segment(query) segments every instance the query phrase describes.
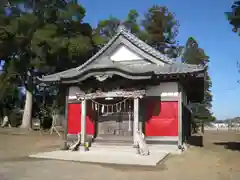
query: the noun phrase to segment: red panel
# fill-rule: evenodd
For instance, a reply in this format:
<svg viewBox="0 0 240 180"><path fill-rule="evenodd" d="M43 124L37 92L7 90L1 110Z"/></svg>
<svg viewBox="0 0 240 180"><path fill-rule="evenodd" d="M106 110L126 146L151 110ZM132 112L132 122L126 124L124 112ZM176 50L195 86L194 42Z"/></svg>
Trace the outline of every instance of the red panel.
<svg viewBox="0 0 240 180"><path fill-rule="evenodd" d="M88 108L87 112L86 123L86 133L90 135L94 135L95 131L95 128L94 121L92 108L90 103L88 103L87 110Z"/></svg>
<svg viewBox="0 0 240 180"><path fill-rule="evenodd" d="M160 102L155 100L148 104L148 121L146 122L145 129L145 135L148 136L178 136L178 102Z"/></svg>
<svg viewBox="0 0 240 180"><path fill-rule="evenodd" d="M68 104L68 134L79 134L77 133L81 132L81 104L74 104L70 103L72 104ZM92 117L92 113L91 108L88 108L87 112L86 123L86 133L90 135L94 135L95 130L94 121Z"/></svg>
<svg viewBox="0 0 240 180"><path fill-rule="evenodd" d="M81 126L80 120L81 118L81 104L68 104L68 134L78 134L80 132Z"/></svg>

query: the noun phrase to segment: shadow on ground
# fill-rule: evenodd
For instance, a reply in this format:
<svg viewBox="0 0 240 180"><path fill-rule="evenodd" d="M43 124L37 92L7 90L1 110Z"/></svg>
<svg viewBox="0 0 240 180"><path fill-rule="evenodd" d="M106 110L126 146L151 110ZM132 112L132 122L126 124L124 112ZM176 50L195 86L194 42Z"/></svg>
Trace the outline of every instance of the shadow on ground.
<svg viewBox="0 0 240 180"><path fill-rule="evenodd" d="M217 145L224 146L224 148L234 151L240 151L240 142L216 142L213 144Z"/></svg>
<svg viewBox="0 0 240 180"><path fill-rule="evenodd" d="M203 147L203 136L199 135L194 135L190 136L188 140L188 144L192 146Z"/></svg>
<svg viewBox="0 0 240 180"><path fill-rule="evenodd" d="M30 158L26 156L21 156L19 157L10 157L0 158L0 163L11 162L33 162L47 160L45 159Z"/></svg>

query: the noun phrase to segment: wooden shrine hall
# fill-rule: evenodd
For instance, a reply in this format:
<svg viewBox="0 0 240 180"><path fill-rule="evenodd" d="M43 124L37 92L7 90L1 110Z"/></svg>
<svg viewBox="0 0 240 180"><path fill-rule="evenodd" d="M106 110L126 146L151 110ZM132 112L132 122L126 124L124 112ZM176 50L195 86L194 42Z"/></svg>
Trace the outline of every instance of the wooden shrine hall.
<svg viewBox="0 0 240 180"><path fill-rule="evenodd" d="M66 86L68 90L66 94L66 122L67 120L66 132L68 137L81 133L81 143L84 143L89 137L93 138L93 142L115 143L126 142L124 143L135 144L137 131L143 132L147 143L155 143L176 144L180 149L191 133L191 112L188 107L188 102L201 102L203 99L204 91L205 67L198 65L193 65L177 62L173 59L170 59L142 41L132 34L122 26L120 26L115 36L98 52L83 64L75 68L54 74L44 76L38 79L43 83L48 84L58 83Z"/></svg>

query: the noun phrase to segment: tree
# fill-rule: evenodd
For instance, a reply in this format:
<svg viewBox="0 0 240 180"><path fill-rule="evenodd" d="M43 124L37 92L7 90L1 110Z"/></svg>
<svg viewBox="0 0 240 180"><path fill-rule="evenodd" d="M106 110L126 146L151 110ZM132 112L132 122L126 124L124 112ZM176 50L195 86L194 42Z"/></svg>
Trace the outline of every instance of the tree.
<svg viewBox="0 0 240 180"><path fill-rule="evenodd" d="M139 35L140 31L141 33L140 26L138 21L139 17L139 13L135 10L134 9L130 10L125 21L123 23L126 27L127 28L132 32L130 33L136 34L134 35Z"/></svg>
<svg viewBox="0 0 240 180"><path fill-rule="evenodd" d="M117 29L118 27L121 23L122 22L118 19L114 17L110 16L110 18L105 20L102 20L99 22L95 31L97 34L98 35L102 38L102 42L105 43L110 39L117 33Z"/></svg>
<svg viewBox="0 0 240 180"><path fill-rule="evenodd" d="M177 46L177 43L176 38L178 34L179 24L177 20L176 21L175 16L173 13L169 11L167 7L163 6L153 5L152 7L148 9L147 13L144 15L144 19L142 20L142 24L144 28L145 32L145 42L146 42L153 47L162 53L168 55L168 56L173 58L179 56L179 52L181 48Z"/></svg>
<svg viewBox="0 0 240 180"><path fill-rule="evenodd" d="M85 9L74 2L69 2L67 3L63 0L51 1L41 0L35 1L24 1L25 8L24 9L17 7L18 4L8 7L10 15L2 14L0 41L0 48L7 51L2 51L1 58L5 60L5 70L12 63L18 67L14 73L19 84L25 86L26 90L26 100L22 124L22 127L27 128L31 125L31 121L32 103L33 99L32 94L34 86L33 81L35 73L40 74L53 73L73 67L85 61L92 53L92 30L90 26L82 21L85 14Z"/></svg>
<svg viewBox="0 0 240 180"><path fill-rule="evenodd" d="M99 21L94 33L95 33L97 40L96 38L96 43L101 45L106 43L107 42L115 35L116 35L118 27L122 24L123 25L133 33L135 33L133 34L139 33L140 29L138 22L138 19L139 15L137 11L132 9L129 12L126 19L123 21L120 20L115 17L111 16L110 15L109 19Z"/></svg>
<svg viewBox="0 0 240 180"><path fill-rule="evenodd" d="M16 106L18 99L19 95L18 97L19 92L18 87L13 83L11 83L11 77L9 77L6 73L2 73L1 75L0 73L0 113L1 117L5 117L3 116L9 117L11 114L13 110ZM9 119L8 117L7 119Z"/></svg>
<svg viewBox="0 0 240 180"><path fill-rule="evenodd" d="M240 1L238 0L234 2L232 6L232 11L230 12L225 12L225 14L229 22L233 27L232 31L239 34L237 35L240 35ZM238 60L237 62L237 67L239 74L240 72L240 63ZM240 82L239 80L238 82Z"/></svg>
<svg viewBox="0 0 240 180"><path fill-rule="evenodd" d="M95 31L95 41L97 45L102 45L106 43L111 38L115 35L117 31L117 27L121 24L125 26L130 31L142 40L156 49L162 53L167 55L172 58L179 56L181 49L177 44L176 40L175 40L178 33L179 24L175 17L173 13L169 12L167 8L165 7L155 5L148 9L147 13L144 15L143 19L139 19L139 13L135 10L130 10L128 14L126 19L122 21L116 18L110 17L109 19L100 21Z"/></svg>
<svg viewBox="0 0 240 180"><path fill-rule="evenodd" d="M207 77L205 83L204 99L202 103L192 104L191 106L193 111L193 115L196 121L213 121L214 119L213 115L212 115L211 111L212 103L211 105L212 100L212 96L211 91L210 89L212 85L210 77L207 71ZM206 66L208 66L209 60L209 58L205 53L203 49L199 47L197 42L194 38L190 37L187 41L182 58L182 61L185 63L192 64L196 64Z"/></svg>
<svg viewBox="0 0 240 180"><path fill-rule="evenodd" d="M93 39L96 49L95 47L95 51L97 51L105 44L115 35L116 35L119 25L123 25L133 33L137 35L137 37L140 33L141 32L140 27L138 20L139 16L138 12L135 10L133 9L129 11L129 12L126 19L122 21L115 17L111 16L107 19L103 20L100 20L97 26L94 30L93 35Z"/></svg>
<svg viewBox="0 0 240 180"><path fill-rule="evenodd" d="M229 22L233 27L233 32L238 33L240 36L239 32L240 34L240 1L238 0L234 2L232 6L232 11L230 12L225 12L225 14Z"/></svg>

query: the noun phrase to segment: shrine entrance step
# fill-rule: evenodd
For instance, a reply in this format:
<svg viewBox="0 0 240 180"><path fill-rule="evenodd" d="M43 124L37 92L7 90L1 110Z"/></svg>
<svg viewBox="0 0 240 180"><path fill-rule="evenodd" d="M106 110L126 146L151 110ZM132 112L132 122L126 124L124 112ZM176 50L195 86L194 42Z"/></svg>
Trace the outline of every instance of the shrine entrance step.
<svg viewBox="0 0 240 180"><path fill-rule="evenodd" d="M97 136L94 140L94 144L111 145L122 145L120 146L124 145L128 146L133 144L133 137L123 136L106 135L99 135L101 136Z"/></svg>

